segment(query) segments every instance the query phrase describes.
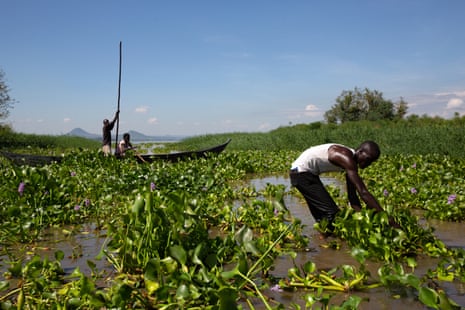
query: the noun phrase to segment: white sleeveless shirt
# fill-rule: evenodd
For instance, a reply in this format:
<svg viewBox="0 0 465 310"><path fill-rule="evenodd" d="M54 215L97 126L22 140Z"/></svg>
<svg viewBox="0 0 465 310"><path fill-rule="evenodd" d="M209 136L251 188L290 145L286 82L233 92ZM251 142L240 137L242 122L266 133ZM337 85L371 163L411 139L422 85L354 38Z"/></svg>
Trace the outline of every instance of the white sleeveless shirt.
<svg viewBox="0 0 465 310"><path fill-rule="evenodd" d="M310 172L316 175L326 172L332 172L343 171L344 169L331 163L328 158L328 151L330 147L334 145L339 145L345 147L347 147L339 144L329 143L311 147L304 151L292 164L291 169L297 169L298 172ZM356 154L354 150L349 148L354 154Z"/></svg>

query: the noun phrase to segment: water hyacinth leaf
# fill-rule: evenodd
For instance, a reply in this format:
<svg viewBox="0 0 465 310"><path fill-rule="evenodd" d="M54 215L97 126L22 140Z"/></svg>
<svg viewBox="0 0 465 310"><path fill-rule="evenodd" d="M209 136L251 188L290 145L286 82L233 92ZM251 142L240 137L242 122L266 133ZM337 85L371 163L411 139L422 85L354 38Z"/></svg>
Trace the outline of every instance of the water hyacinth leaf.
<svg viewBox="0 0 465 310"><path fill-rule="evenodd" d="M18 277L21 275L22 267L22 262L20 261L16 261L15 263L14 261L8 269L9 273L10 271L12 275Z"/></svg>
<svg viewBox="0 0 465 310"><path fill-rule="evenodd" d="M183 284L179 285L176 291L176 298L179 299L184 299L188 298L190 294L189 288L186 284Z"/></svg>
<svg viewBox="0 0 465 310"><path fill-rule="evenodd" d="M418 290L420 286L421 282L421 280L416 276L412 274L408 274L406 278L406 282L411 286Z"/></svg>
<svg viewBox="0 0 465 310"><path fill-rule="evenodd" d="M316 268L316 264L315 263L311 261L308 261L304 264L303 269L308 275L308 273L312 273L315 272Z"/></svg>
<svg viewBox="0 0 465 310"><path fill-rule="evenodd" d="M430 307L434 309L439 309L438 300L438 295L436 291L427 287L420 287L419 292L419 300L428 307Z"/></svg>
<svg viewBox="0 0 465 310"><path fill-rule="evenodd" d="M351 255L360 263L366 262L365 261L366 259L369 254L367 250L361 248L355 247L353 247L351 251Z"/></svg>
<svg viewBox="0 0 465 310"><path fill-rule="evenodd" d="M176 271L178 267L178 264L176 260L169 256L159 261L163 264L165 272L170 273L172 273Z"/></svg>
<svg viewBox="0 0 465 310"><path fill-rule="evenodd" d="M203 248L203 243L198 245L197 245L195 249L192 258L192 262L195 264L204 266L202 261L199 257Z"/></svg>
<svg viewBox="0 0 465 310"><path fill-rule="evenodd" d="M288 210L286 206L282 203L279 201L273 200L273 205L274 209L280 212L288 212Z"/></svg>
<svg viewBox="0 0 465 310"><path fill-rule="evenodd" d="M453 272L438 272L437 274L438 280L442 281L446 281L451 282L453 281L455 277Z"/></svg>
<svg viewBox="0 0 465 310"><path fill-rule="evenodd" d="M175 245L169 248L169 250L170 256L177 260L181 265L186 265L187 259L187 254L183 247L178 245Z"/></svg>
<svg viewBox="0 0 465 310"><path fill-rule="evenodd" d="M158 258L151 258L147 263L145 268L144 277L145 280L149 280L154 281L158 280L158 276L160 273L160 263Z"/></svg>
<svg viewBox="0 0 465 310"><path fill-rule="evenodd" d="M57 261L61 261L63 260L65 255L63 251L61 250L59 250L54 253L55 258Z"/></svg>
<svg viewBox="0 0 465 310"><path fill-rule="evenodd" d="M221 277L226 280L228 280L240 274L239 269L239 264L237 264L232 270L226 271L221 272Z"/></svg>
<svg viewBox="0 0 465 310"><path fill-rule="evenodd" d="M93 293L95 289L95 285L93 281L91 281L88 277L84 276L82 276L80 281L81 287L80 291L81 295L84 294L91 294Z"/></svg>
<svg viewBox="0 0 465 310"><path fill-rule="evenodd" d="M246 226L242 226L240 230L236 232L235 236L235 240L244 247L244 249L248 252L250 252L256 255L260 255L259 251L258 250L253 242L253 230Z"/></svg>
<svg viewBox="0 0 465 310"><path fill-rule="evenodd" d="M145 205L145 201L144 198L139 195L136 199L132 206L132 212L138 216L142 214L144 210Z"/></svg>
<svg viewBox="0 0 465 310"><path fill-rule="evenodd" d="M157 281L153 281L148 279L144 279L144 283L147 290L147 292L149 295L153 295L160 287L160 283Z"/></svg>
<svg viewBox="0 0 465 310"><path fill-rule="evenodd" d="M6 290L9 286L9 282L7 281L0 281L0 291Z"/></svg>
<svg viewBox="0 0 465 310"><path fill-rule="evenodd" d="M73 271L69 277L72 278L79 278L84 275L83 274L81 271L79 267L76 267Z"/></svg>
<svg viewBox="0 0 465 310"><path fill-rule="evenodd" d="M237 303L236 301L238 297L238 293L235 289L231 288L222 288L218 293L220 299L219 302L219 309L221 310L238 309Z"/></svg>
<svg viewBox="0 0 465 310"><path fill-rule="evenodd" d="M205 267L201 267L198 272L198 279L200 279L204 282L206 283L210 283L214 278L212 274L211 275Z"/></svg>
<svg viewBox="0 0 465 310"><path fill-rule="evenodd" d="M413 269L417 266L417 262L415 258L413 257L408 257L407 259L407 263L409 267Z"/></svg>
<svg viewBox="0 0 465 310"><path fill-rule="evenodd" d="M342 269L344 274L344 277L348 278L351 277L355 277L355 268L353 266L349 265L342 265Z"/></svg>

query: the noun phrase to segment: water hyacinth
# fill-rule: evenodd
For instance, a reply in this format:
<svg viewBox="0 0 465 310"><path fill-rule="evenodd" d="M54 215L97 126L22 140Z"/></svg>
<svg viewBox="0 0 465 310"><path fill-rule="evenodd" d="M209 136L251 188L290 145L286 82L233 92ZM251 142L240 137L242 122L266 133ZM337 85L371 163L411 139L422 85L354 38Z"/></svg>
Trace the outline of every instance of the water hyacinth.
<svg viewBox="0 0 465 310"><path fill-rule="evenodd" d="M452 194L448 196L447 204L451 204L454 203L455 199L456 199L456 195L454 194Z"/></svg>
<svg viewBox="0 0 465 310"><path fill-rule="evenodd" d="M150 190L153 191L156 189L156 186L154 182L151 182L150 185Z"/></svg>
<svg viewBox="0 0 465 310"><path fill-rule="evenodd" d="M272 291L277 292L283 292L283 289L277 284L273 286L269 289Z"/></svg>
<svg viewBox="0 0 465 310"><path fill-rule="evenodd" d="M416 194L417 193L417 189L413 187L412 187L410 191L411 191L412 194Z"/></svg>
<svg viewBox="0 0 465 310"><path fill-rule="evenodd" d="M25 188L25 184L24 182L20 182L19 186L18 187L18 192L20 196L22 196L24 192Z"/></svg>
<svg viewBox="0 0 465 310"><path fill-rule="evenodd" d="M75 205L74 209L75 211L79 211L81 207L80 205Z"/></svg>
<svg viewBox="0 0 465 310"><path fill-rule="evenodd" d="M84 205L87 206L91 205L90 204L90 199L86 198L84 201Z"/></svg>
<svg viewBox="0 0 465 310"><path fill-rule="evenodd" d="M76 172L72 171L73 172L70 172L71 177L72 177L76 176Z"/></svg>
<svg viewBox="0 0 465 310"><path fill-rule="evenodd" d="M389 194L389 193L387 189L385 189L383 190L383 194L386 198Z"/></svg>

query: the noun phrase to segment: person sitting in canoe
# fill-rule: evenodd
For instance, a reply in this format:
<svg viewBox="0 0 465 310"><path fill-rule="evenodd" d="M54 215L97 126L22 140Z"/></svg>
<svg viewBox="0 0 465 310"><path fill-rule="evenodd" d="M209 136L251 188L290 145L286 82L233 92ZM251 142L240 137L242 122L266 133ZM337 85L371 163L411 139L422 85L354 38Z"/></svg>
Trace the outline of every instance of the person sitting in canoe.
<svg viewBox="0 0 465 310"><path fill-rule="evenodd" d="M123 138L118 144L116 152L117 157L118 156L124 156L126 151L129 150L134 149L134 148L130 141L130 134L128 133L124 133Z"/></svg>

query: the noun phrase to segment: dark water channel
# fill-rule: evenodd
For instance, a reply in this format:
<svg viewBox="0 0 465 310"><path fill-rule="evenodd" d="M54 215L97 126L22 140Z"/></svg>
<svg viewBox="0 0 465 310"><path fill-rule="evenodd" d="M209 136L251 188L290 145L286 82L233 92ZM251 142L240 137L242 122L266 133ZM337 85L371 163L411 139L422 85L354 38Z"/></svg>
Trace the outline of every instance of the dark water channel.
<svg viewBox="0 0 465 310"><path fill-rule="evenodd" d="M91 270L87 264L88 260L94 262L98 271L102 273L103 279L111 279L113 271L112 267L103 256L99 261L96 258L107 241L104 231L96 230L92 224L81 226L49 229L45 234L43 240L14 251L24 256L35 254L54 260L54 252L61 249L65 254L65 259L61 262L66 273L71 273L77 266L85 275L91 275ZM297 265L301 266L310 260L314 262L318 269L328 269L345 264L359 266L358 262L350 256L348 248L343 246L338 250L322 247L329 242L322 238L313 228L314 221L306 205L298 198L287 194L285 201L293 216L301 219L307 225L303 231L310 239L307 249L298 253L294 261ZM413 297L393 298L390 293L383 288L378 288L363 292L355 292L354 294L367 300L363 301L359 309L428 309ZM465 234L465 227L462 223L444 222L434 220L428 221L421 218L419 224L434 226L436 235L448 246L455 247L465 247L465 242L463 238ZM286 305L293 303L299 304L304 308L305 304L302 297L310 291L300 290L295 293L268 291L267 295ZM458 282L440 284L451 298L460 305L465 307L465 285ZM289 178L285 176L272 176L253 179L249 183L258 190L263 188L268 184L283 184L289 187ZM286 277L288 269L294 266L290 257L280 257L276 261L272 275L276 277ZM426 273L428 269L437 267L438 259L423 258L419 260L414 274L420 276ZM3 274L9 266L7 256L0 256L0 279L3 279ZM331 304L338 305L348 298L348 294L334 293L336 295L331 298ZM323 183L343 187L338 180L331 178L323 178ZM373 276L377 275L378 264L368 263L367 267ZM258 304L256 309L262 309Z"/></svg>

